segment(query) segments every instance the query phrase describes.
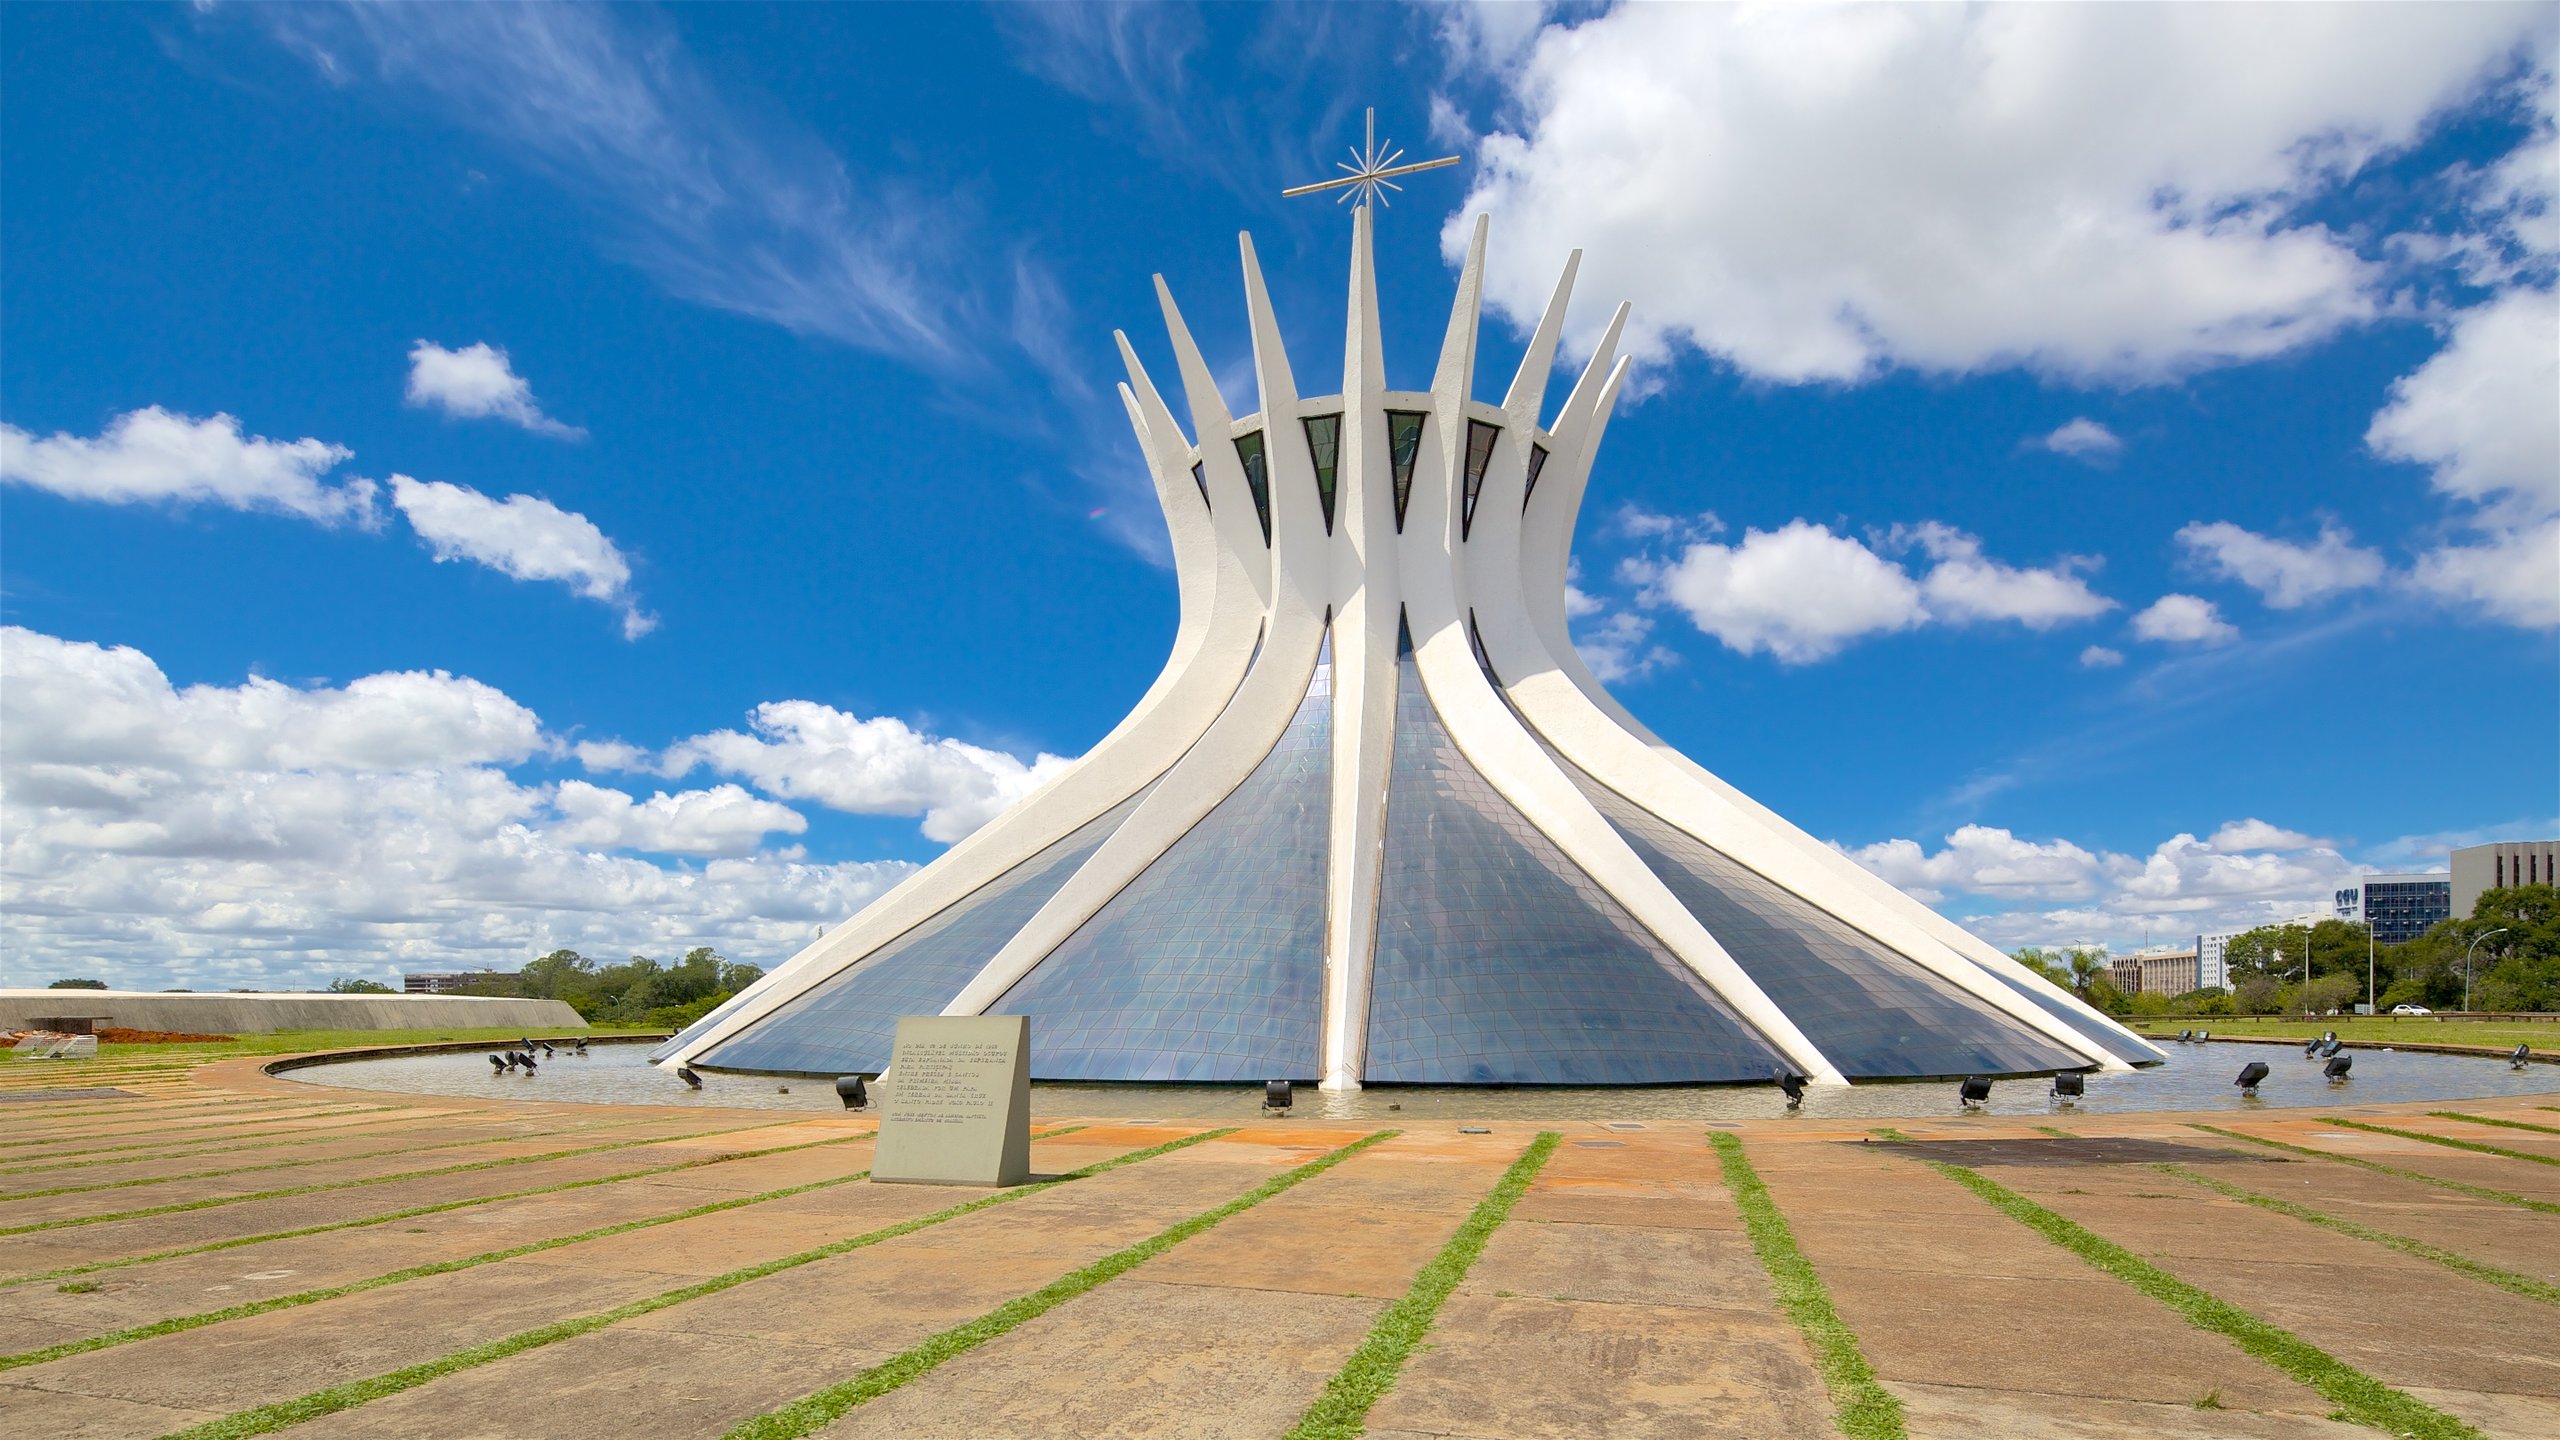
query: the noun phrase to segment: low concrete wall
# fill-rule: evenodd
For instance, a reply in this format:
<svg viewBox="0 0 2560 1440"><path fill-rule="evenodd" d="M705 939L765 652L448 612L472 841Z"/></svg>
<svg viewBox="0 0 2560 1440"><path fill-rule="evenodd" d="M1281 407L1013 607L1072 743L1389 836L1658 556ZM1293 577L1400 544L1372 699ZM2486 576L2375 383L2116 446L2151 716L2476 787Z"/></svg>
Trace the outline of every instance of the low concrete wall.
<svg viewBox="0 0 2560 1440"><path fill-rule="evenodd" d="M422 995L243 994L180 994L86 990L0 989L0 1029L29 1029L41 1018L71 1016L109 1017L98 1023L126 1029L226 1034L260 1034L286 1030L385 1030L447 1028L514 1028L551 1032L584 1029L587 1023L566 1003L555 1000Z"/></svg>

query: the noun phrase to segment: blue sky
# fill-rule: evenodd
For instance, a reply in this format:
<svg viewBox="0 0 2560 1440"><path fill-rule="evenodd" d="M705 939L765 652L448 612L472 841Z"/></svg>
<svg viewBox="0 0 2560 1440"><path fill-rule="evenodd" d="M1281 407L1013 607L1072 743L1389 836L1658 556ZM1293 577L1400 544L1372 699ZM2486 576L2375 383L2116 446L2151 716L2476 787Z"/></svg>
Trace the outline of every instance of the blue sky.
<svg viewBox="0 0 2560 1440"><path fill-rule="evenodd" d="M1785 11L1574 6L386 8L14 6L0 40L0 512L6 977L217 987L512 963L551 947L776 961L1100 737L1155 675L1176 618L1160 523L1114 396L1113 327L1169 369L1147 282L1161 271L1244 409L1251 409L1234 234L1252 231L1302 371L1327 372L1342 322L1346 213L1278 190L1331 172L1369 104L1398 143L1467 163L1413 180L1378 227L1391 371L1419 386L1445 320L1460 228L1493 215L1484 385L1498 388L1568 248L1585 250L1569 350L1630 300L1640 396L1618 411L1577 540L1582 648L1635 712L1704 763L2001 943L2153 940L2300 912L2360 867L2441 867L2447 845L2560 829L2560 178L2549 7L2094 7Z"/></svg>

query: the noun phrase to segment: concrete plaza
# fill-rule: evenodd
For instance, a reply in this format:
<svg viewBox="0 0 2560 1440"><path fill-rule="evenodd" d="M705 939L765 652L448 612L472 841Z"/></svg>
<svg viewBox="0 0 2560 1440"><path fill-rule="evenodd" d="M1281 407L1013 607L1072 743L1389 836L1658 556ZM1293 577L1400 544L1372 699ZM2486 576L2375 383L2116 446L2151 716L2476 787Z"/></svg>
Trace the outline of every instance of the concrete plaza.
<svg viewBox="0 0 2560 1440"><path fill-rule="evenodd" d="M1560 1137L1364 1416L1372 1437L1817 1437L1838 1433L1841 1392L1751 1229L1718 1136L1733 1137L1864 1364L1900 1407L1899 1433L1936 1437L2373 1435L2299 1368L2257 1357L2230 1325L2268 1326L2467 1433L2560 1436L2560 1096L2331 1111L1910 1121L1893 1130L1799 1123L1419 1121L1267 1196L1268 1186L1374 1130L1258 1120L1215 1135L1199 1124L1041 1121L1035 1173L1093 1172L963 1211L989 1192L866 1184L869 1116L452 1100L314 1088L232 1059L195 1067L117 1060L0 1073L0 1427L43 1436L653 1436L1244 1437L1288 1434L1544 1130ZM1973 1176L2238 1314L2219 1329L1989 1200ZM1117 1269L1092 1266L1225 1206L1230 1212ZM833 1387L823 1415L788 1408Z"/></svg>

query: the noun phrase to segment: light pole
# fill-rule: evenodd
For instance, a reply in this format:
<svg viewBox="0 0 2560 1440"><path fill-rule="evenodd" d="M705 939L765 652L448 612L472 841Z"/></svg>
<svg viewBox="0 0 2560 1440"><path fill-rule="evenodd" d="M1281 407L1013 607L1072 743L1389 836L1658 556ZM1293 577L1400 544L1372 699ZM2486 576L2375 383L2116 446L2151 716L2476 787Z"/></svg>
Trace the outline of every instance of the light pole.
<svg viewBox="0 0 2560 1440"><path fill-rule="evenodd" d="M2507 927L2501 927L2476 937L2467 948L2464 967L2465 984L2463 1009L2465 1013L2471 1012L2471 980L2473 955L2480 943L2484 940L2499 934L2508 933Z"/></svg>

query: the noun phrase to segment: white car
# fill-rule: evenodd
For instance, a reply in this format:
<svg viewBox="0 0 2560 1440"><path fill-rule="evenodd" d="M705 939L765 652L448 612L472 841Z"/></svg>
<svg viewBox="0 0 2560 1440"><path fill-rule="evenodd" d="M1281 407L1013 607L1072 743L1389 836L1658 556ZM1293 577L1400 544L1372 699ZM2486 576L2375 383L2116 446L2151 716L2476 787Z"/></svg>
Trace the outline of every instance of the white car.
<svg viewBox="0 0 2560 1440"><path fill-rule="evenodd" d="M2394 1016L2427 1016L2433 1013L2428 1007L2412 1004L2404 1003L2393 1006L2389 1013Z"/></svg>

